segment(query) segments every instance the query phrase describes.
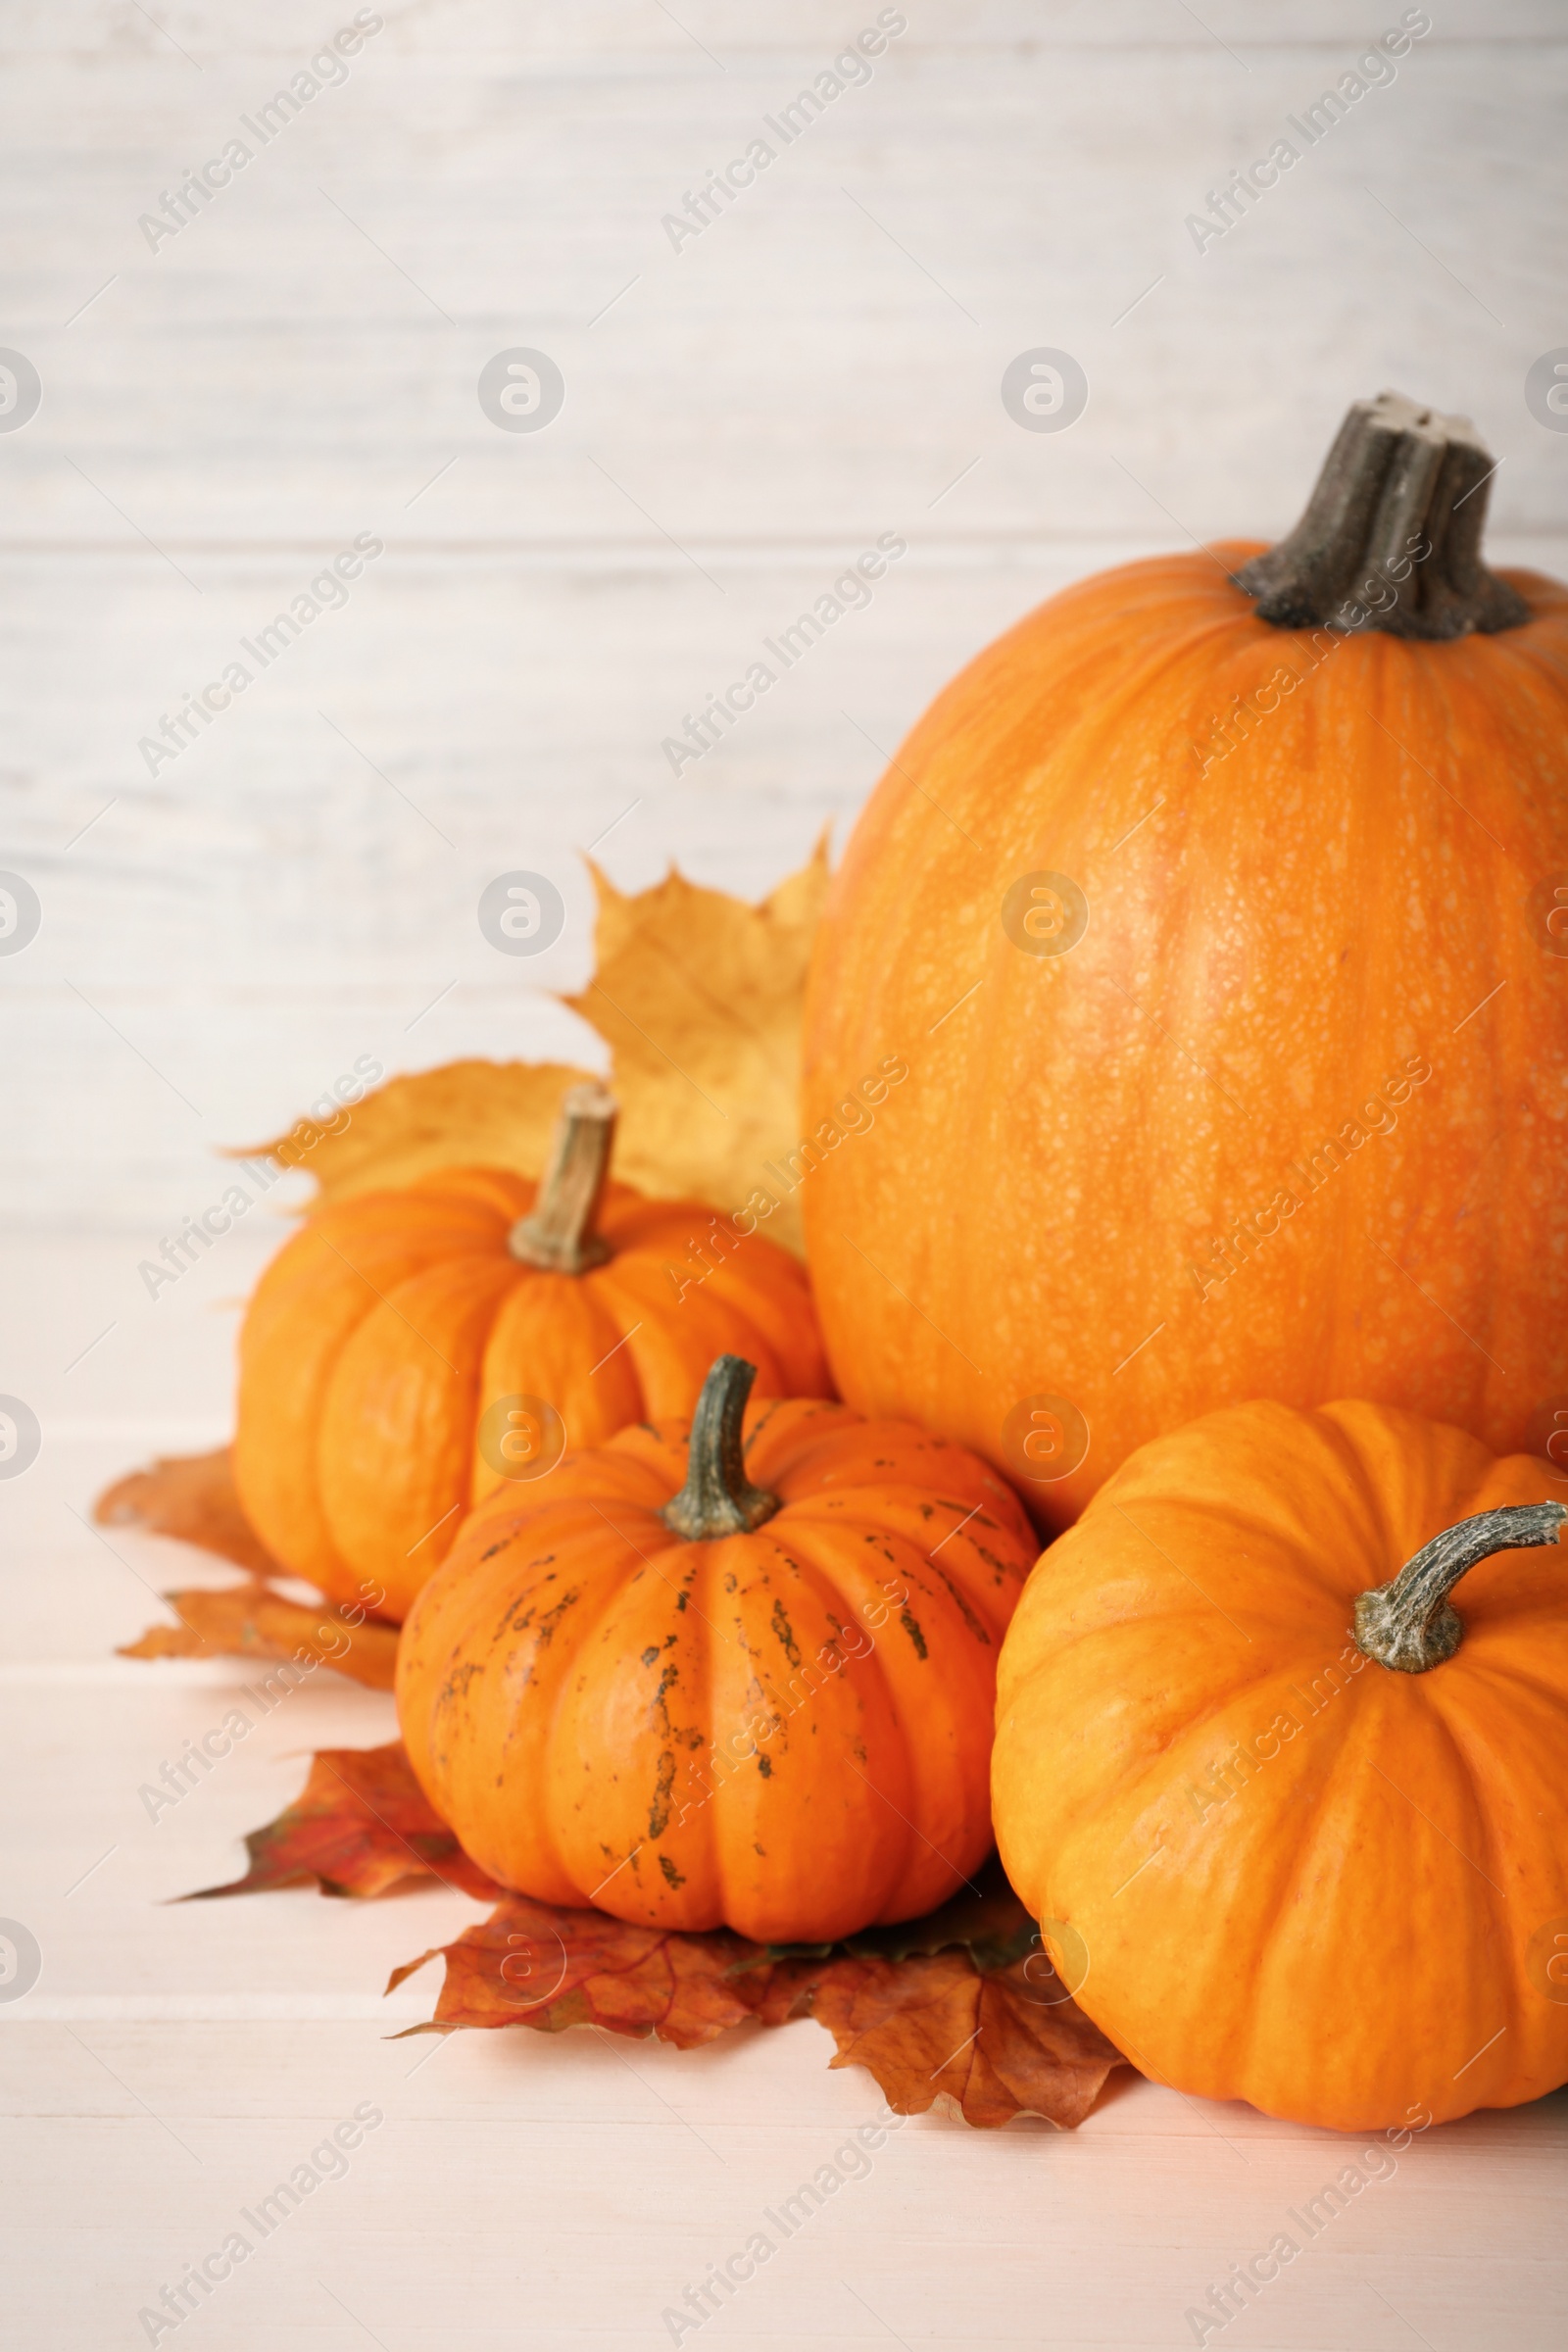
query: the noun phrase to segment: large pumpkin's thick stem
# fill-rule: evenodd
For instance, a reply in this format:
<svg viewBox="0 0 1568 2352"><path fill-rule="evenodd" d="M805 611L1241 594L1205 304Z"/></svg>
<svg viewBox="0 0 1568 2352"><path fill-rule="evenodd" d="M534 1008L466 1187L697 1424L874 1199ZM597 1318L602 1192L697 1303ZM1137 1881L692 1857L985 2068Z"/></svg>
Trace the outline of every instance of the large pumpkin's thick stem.
<svg viewBox="0 0 1568 2352"><path fill-rule="evenodd" d="M1439 414L1390 391L1349 408L1300 521L1286 538L1237 572L1235 583L1256 599L1258 616L1283 628L1306 628L1322 623L1346 631L1378 629L1405 638L1449 639L1474 631L1493 633L1519 625L1531 616L1522 597L1482 564L1481 543L1493 462L1468 417Z"/></svg>
<svg viewBox="0 0 1568 2352"><path fill-rule="evenodd" d="M709 1540L755 1529L781 1508L781 1498L749 1483L744 1463L741 1433L745 1406L756 1375L756 1367L738 1356L725 1354L716 1358L707 1377L693 1415L686 1484L660 1514L671 1531L688 1540Z"/></svg>
<svg viewBox="0 0 1568 2352"><path fill-rule="evenodd" d="M1538 1504L1500 1507L1466 1519L1446 1530L1418 1551L1390 1583L1363 1592L1355 1603L1354 1630L1357 1645L1365 1654L1392 1669L1408 1673L1422 1673L1451 1657L1463 1639L1463 1623L1446 1597L1461 1576L1483 1559L1503 1550L1556 1544L1568 1507L1550 1501Z"/></svg>
<svg viewBox="0 0 1568 2352"><path fill-rule="evenodd" d="M596 1081L573 1086L565 1094L547 1167L531 1211L513 1226L508 1243L511 1253L521 1262L542 1269L577 1275L606 1260L612 1252L592 1227L608 1174L617 1113L616 1100Z"/></svg>

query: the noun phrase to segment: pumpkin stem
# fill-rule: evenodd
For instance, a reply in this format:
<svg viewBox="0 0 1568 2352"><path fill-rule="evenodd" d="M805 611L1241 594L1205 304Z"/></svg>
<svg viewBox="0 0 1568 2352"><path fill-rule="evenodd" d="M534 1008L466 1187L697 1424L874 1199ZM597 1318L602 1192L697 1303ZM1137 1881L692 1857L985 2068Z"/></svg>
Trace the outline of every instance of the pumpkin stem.
<svg viewBox="0 0 1568 2352"><path fill-rule="evenodd" d="M1537 1504L1500 1507L1466 1519L1440 1534L1416 1553L1390 1583L1363 1592L1355 1604L1354 1631L1357 1646L1369 1657L1397 1672L1422 1673L1451 1657L1463 1639L1463 1624L1446 1596L1461 1577L1482 1559L1504 1550L1557 1544L1560 1524L1568 1517L1568 1506L1550 1501Z"/></svg>
<svg viewBox="0 0 1568 2352"><path fill-rule="evenodd" d="M1250 561L1234 577L1237 585L1255 598L1259 617L1285 629L1328 625L1346 632L1374 629L1404 637L1446 640L1474 631L1493 633L1519 625L1531 616L1523 598L1480 560L1492 460L1468 417L1442 415L1391 391L1350 406L1299 522L1280 544Z"/></svg>
<svg viewBox="0 0 1568 2352"><path fill-rule="evenodd" d="M532 1209L513 1226L507 1246L517 1260L538 1268L577 1275L608 1259L611 1249L592 1229L608 1174L618 1108L614 1096L596 1081L575 1085L565 1093L547 1166Z"/></svg>
<svg viewBox="0 0 1568 2352"><path fill-rule="evenodd" d="M744 1410L756 1374L756 1367L737 1355L721 1354L711 1366L697 1402L691 1426L687 1476L684 1486L660 1514L667 1527L686 1540L710 1540L755 1529L780 1509L781 1497L751 1485L746 1473L741 1436Z"/></svg>

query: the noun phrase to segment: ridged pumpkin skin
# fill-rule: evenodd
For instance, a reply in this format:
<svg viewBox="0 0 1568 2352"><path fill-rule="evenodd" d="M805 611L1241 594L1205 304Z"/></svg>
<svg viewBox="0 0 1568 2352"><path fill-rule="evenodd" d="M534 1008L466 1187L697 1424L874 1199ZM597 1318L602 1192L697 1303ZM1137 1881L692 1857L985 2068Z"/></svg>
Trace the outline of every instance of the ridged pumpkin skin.
<svg viewBox="0 0 1568 2352"><path fill-rule="evenodd" d="M362 1579L385 1589L378 1612L398 1622L454 1542L463 1513L505 1481L478 1450L475 1430L490 1401L514 1395L544 1398L563 1416L568 1446L592 1446L636 1419L691 1409L715 1351L744 1350L770 1394L830 1395L805 1269L782 1250L754 1234L706 1275L687 1248L711 1234L712 1212L694 1204L654 1201L615 1182L606 1187L596 1222L612 1256L582 1275L546 1272L519 1262L507 1249L510 1230L534 1204L536 1185L505 1170L472 1168L442 1172L406 1187L364 1195L323 1208L289 1241L261 1276L242 1328L234 1475L247 1517L282 1564L345 1603L360 1600ZM668 1268L691 1280L682 1297Z"/></svg>
<svg viewBox="0 0 1568 2352"><path fill-rule="evenodd" d="M728 1926L760 1940L828 1940L871 1923L918 1915L950 1895L991 1847L988 1773L997 1654L1035 1549L1026 1521L1003 1481L967 1452L906 1426L868 1424L840 1404L754 1401L744 1419L746 1472L784 1506L755 1532L684 1543L658 1518L687 1475L686 1421L625 1430L605 1448L568 1458L536 1489L495 1494L477 1509L410 1615L399 1649L397 1699L403 1736L421 1786L469 1854L501 1883L542 1899L676 1930Z"/></svg>
<svg viewBox="0 0 1568 2352"><path fill-rule="evenodd" d="M1219 1411L1140 1450L1040 1561L1013 1621L1000 1667L993 1800L1002 1858L1083 2008L1145 2072L1191 2094L1247 2099L1268 2113L1348 2132L1446 2118L1539 2097L1568 2079L1568 1868L1563 1764L1568 1757L1568 1558L1559 1546L1501 1552L1468 1571L1451 1593L1465 1636L1453 1657L1424 1673L1398 1673L1361 1655L1348 1634L1356 1595L1387 1581L1439 1531L1496 1505L1568 1499L1568 1482L1542 1458L1495 1458L1459 1430L1354 1401L1304 1414L1259 1401Z"/></svg>
<svg viewBox="0 0 1568 2352"><path fill-rule="evenodd" d="M842 1396L866 1412L906 1414L982 1451L1016 1478L1043 1526L1065 1526L1134 1447L1216 1405L1264 1395L1303 1408L1351 1393L1456 1422L1499 1452L1525 1446L1534 1411L1568 1388L1568 960L1548 951L1552 878L1568 879L1568 589L1532 573L1506 573L1534 610L1524 626L1442 643L1272 627L1229 578L1251 544L1143 562L1088 580L1044 605L969 665L907 737L858 824L833 886L813 956L806 1029L804 1127L822 1154L803 1193L808 1251L830 1363ZM1088 898L1088 930L1068 953L1023 952L1001 919L1008 887L1039 870L1069 876ZM1002 1431L1010 1407L1049 1394L1088 1421L1088 1454L1060 1483L1029 1485ZM911 1070L866 1133L822 1128L862 1071L895 1051ZM1262 689L1264 711L1221 758L1215 722Z"/></svg>

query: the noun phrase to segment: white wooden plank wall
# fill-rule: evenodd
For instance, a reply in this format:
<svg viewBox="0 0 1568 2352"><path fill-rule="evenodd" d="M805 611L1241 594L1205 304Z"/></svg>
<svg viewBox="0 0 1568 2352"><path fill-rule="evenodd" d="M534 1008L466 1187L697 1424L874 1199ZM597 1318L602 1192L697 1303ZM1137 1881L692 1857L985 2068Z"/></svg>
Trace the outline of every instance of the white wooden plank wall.
<svg viewBox="0 0 1568 2352"><path fill-rule="evenodd" d="M878 16L869 3L383 0L381 30L179 233L150 250L137 222L354 16L328 0L13 0L0 18L1 341L39 371L38 414L0 439L0 864L36 888L43 925L0 969L6 1258L0 1387L34 1403L45 1452L0 1494L6 1826L0 1910L38 1936L44 1975L0 2014L8 2335L33 2352L145 2343L136 2313L362 2100L386 2115L351 2165L178 2330L200 2352L667 2344L661 2314L875 2107L868 2077L826 2071L827 2038L809 2024L697 2055L529 2034L394 2043L373 1997L387 1971L475 1911L431 1891L359 1910L303 1893L179 1910L163 1898L234 1873L238 1837L287 1798L311 1746L388 1737L390 1702L320 1678L157 1826L136 1788L235 1700L231 1671L110 1662L188 1558L82 1522L94 1486L146 1452L223 1434L233 1311L278 1229L242 1231L154 1306L135 1260L219 1189L211 1152L272 1132L362 1054L413 1068L464 1052L592 1053L548 994L588 969L588 845L627 888L665 867L758 895L853 815L900 733L958 662L1044 593L1106 562L1290 522L1345 403L1389 384L1476 416L1495 450L1494 555L1559 571L1568 564L1568 442L1526 407L1527 369L1568 339L1561 266L1567 23L1554 0L1432 0L1432 29L1244 220L1200 254L1184 220L1402 14L1341 0L907 0L906 31L702 234L673 251L661 221ZM1185 2313L1346 2161L1336 2140L1132 2084L1074 2137L913 2124L701 2334L705 2346L1155 2346L1194 2341ZM1557 2347L1565 2327L1562 2097L1420 2139L1222 2338L1250 2347ZM661 742L883 532L908 552L716 750L672 775ZM197 741L150 775L137 745L363 532L385 552ZM496 956L474 921L483 883L518 864L558 879L568 928L537 964ZM1077 358L1091 397L1069 431L1021 431L999 397L1007 362L1040 345ZM545 350L564 377L564 407L542 432L500 431L475 393L484 363L517 346Z"/></svg>

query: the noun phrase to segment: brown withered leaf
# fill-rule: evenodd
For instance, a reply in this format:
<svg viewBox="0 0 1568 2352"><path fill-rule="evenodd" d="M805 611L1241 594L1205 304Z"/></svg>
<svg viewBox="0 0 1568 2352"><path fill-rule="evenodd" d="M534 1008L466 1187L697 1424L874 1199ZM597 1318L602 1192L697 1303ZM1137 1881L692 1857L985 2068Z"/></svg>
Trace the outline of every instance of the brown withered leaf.
<svg viewBox="0 0 1568 2352"><path fill-rule="evenodd" d="M241 1508L232 1476L231 1448L225 1446L208 1454L158 1458L151 1468L130 1473L107 1488L94 1504L93 1518L99 1525L129 1525L179 1540L215 1553L262 1577L280 1571L250 1526Z"/></svg>
<svg viewBox="0 0 1568 2352"><path fill-rule="evenodd" d="M1112 2068L1128 2063L1069 1998L1038 1950L1034 1925L993 1860L971 1887L924 1919L872 1931L825 1953L762 1948L725 1930L688 1934L629 1925L591 1909L558 1907L507 1892L488 1918L393 1972L388 1992L437 1956L446 1968L433 2018L412 2034L520 2026L552 2034L582 2025L692 2048L749 2021L767 2028L813 2016L835 2036L834 2066L865 2066L896 2112L917 2114L941 2102L977 2127L994 2128L1026 2114L1071 2129L1089 2113ZM420 1794L400 1742L368 1751L325 1751L315 1759L305 1792L275 1823L246 1839L252 1862L246 1878L208 1893L258 1891L316 1876L325 1892L374 1896L420 1875L435 1876L483 1900L500 1892L466 1855Z"/></svg>
<svg viewBox="0 0 1568 2352"><path fill-rule="evenodd" d="M318 1751L302 1794L272 1823L246 1838L250 1865L245 1877L184 1899L197 1899L272 1889L316 1878L323 1894L373 1898L409 1881L433 1878L482 1900L501 1892L468 1857L418 1789L400 1740L378 1748Z"/></svg>
<svg viewBox="0 0 1568 2352"><path fill-rule="evenodd" d="M368 1688L392 1690L399 1629L362 1617L357 1625L325 1600L307 1605L286 1597L264 1581L254 1580L241 1585L216 1589L184 1589L162 1595L179 1618L177 1625L153 1625L134 1642L121 1646L117 1654L138 1658L230 1655L255 1659L326 1665Z"/></svg>
<svg viewBox="0 0 1568 2352"><path fill-rule="evenodd" d="M283 1166L303 1166L318 1182L311 1208L379 1188L404 1185L444 1166L482 1164L500 1166L533 1179L541 1173L565 1089L590 1077L587 1071L554 1063L497 1062L478 1058L459 1060L428 1071L393 1078L351 1106L344 1124L335 1128L305 1117L273 1141L227 1155L270 1158Z"/></svg>
<svg viewBox="0 0 1568 2352"><path fill-rule="evenodd" d="M708 2041L757 2013L770 1971L760 1948L723 1930L703 1934L672 1933L622 1923L596 1911L564 1909L512 1894L485 1920L393 1973L388 1991L439 1953L447 1965L433 2020L412 2033L522 2025L552 2033L586 2024L638 2039L653 2034L683 2049Z"/></svg>
<svg viewBox="0 0 1568 2352"><path fill-rule="evenodd" d="M218 1589L189 1588L163 1594L179 1622L155 1625L117 1654L143 1659L229 1654L256 1660L313 1660L373 1689L393 1687L397 1630L361 1617L357 1625L325 1599L303 1604L274 1590L269 1578L281 1572L246 1520L234 1488L229 1447L200 1456L159 1458L150 1469L129 1474L107 1489L94 1505L94 1518L101 1525L134 1526L197 1545L250 1571L246 1582Z"/></svg>
<svg viewBox="0 0 1568 2352"><path fill-rule="evenodd" d="M770 1960L765 1951L722 1930L704 1934L666 1933L511 1896L485 1921L393 1974L388 1992L439 1952L447 1965L434 2018L412 2033L518 2025L552 2033L582 2024L692 2047L751 2019L767 2028L812 2016L834 2034L834 2067L863 2065L897 2113L918 2114L941 2102L975 2127L995 2128L1027 2114L1072 2129L1090 2112L1111 2069L1127 2063L1049 1974L1037 1982L1028 1959L995 1970L982 1969L963 1948L893 1959Z"/></svg>
<svg viewBox="0 0 1568 2352"><path fill-rule="evenodd" d="M769 1945L768 1956L775 1960L815 1959L843 1956L896 1960L960 1947L970 1951L981 1969L998 1969L1028 1955L1038 1943L1034 1918L1006 1879L995 1852L950 1901L920 1918L865 1929L834 1945Z"/></svg>
<svg viewBox="0 0 1568 2352"><path fill-rule="evenodd" d="M992 2129L1022 2115L1037 2115L1062 2128L1073 2128L1090 2113L1112 2068L1128 2063L1072 2000L1060 1997L1059 1982L1026 1958L999 1971L982 1971L962 1949L893 1960L848 1958L829 1962L793 2012L811 2014L833 2034L838 2048L832 2066L866 2066L896 2112L916 2115L942 2099L972 2125Z"/></svg>
<svg viewBox="0 0 1568 2352"><path fill-rule="evenodd" d="M690 883L676 872L641 895L623 896L598 868L597 973L580 995L564 1000L596 1028L613 1050L612 1084L622 1105L614 1170L622 1179L657 1197L692 1199L722 1209L738 1209L766 1179L762 1167L798 1146L802 1010L808 954L828 882L825 834L808 863L756 906ZM798 1207L787 1198L767 1222L767 1235L798 1250L803 1248Z"/></svg>

